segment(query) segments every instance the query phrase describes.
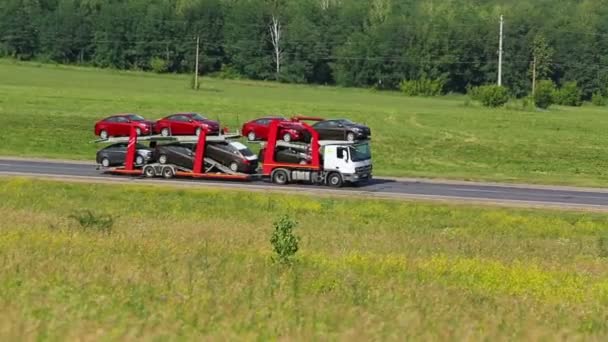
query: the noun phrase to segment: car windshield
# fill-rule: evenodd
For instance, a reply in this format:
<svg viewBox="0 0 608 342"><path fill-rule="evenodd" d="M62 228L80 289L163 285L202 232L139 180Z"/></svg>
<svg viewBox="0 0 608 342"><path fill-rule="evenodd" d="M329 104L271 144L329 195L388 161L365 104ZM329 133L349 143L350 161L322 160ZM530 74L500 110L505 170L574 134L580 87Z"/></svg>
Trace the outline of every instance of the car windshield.
<svg viewBox="0 0 608 342"><path fill-rule="evenodd" d="M238 142L232 142L228 145L230 146L232 151L236 150L237 151L245 157L247 157L254 156L253 152L248 148L244 145Z"/></svg>
<svg viewBox="0 0 608 342"><path fill-rule="evenodd" d="M130 119L132 121L145 121L145 117L144 119L142 116L134 114L129 114L131 115L127 115L128 119Z"/></svg>
<svg viewBox="0 0 608 342"><path fill-rule="evenodd" d="M206 118L199 114L192 114L191 117L193 120L200 121L208 120Z"/></svg>
<svg viewBox="0 0 608 342"><path fill-rule="evenodd" d="M370 144L364 143L366 144L361 144L355 145L350 147L350 152L352 161L360 161L367 160L371 158L371 151L369 145Z"/></svg>
<svg viewBox="0 0 608 342"><path fill-rule="evenodd" d="M347 119L341 119L336 121L344 125L351 125L355 123Z"/></svg>

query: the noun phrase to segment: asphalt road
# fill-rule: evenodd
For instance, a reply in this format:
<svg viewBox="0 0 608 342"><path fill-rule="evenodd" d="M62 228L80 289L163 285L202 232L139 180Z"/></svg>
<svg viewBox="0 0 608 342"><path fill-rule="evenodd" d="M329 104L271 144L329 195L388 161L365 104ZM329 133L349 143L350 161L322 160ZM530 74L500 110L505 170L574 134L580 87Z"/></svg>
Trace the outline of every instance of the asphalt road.
<svg viewBox="0 0 608 342"><path fill-rule="evenodd" d="M443 182L416 180L375 179L368 184L362 186L333 189L321 186L301 185L277 186L265 181L239 182L180 179L171 180L109 175L97 170L94 164L62 161L15 159L0 157L0 175L9 176L24 176L49 179L55 178L88 182L115 182L143 184L150 183L192 187L194 186L249 189L257 191L302 192L351 197L391 198L408 200L417 199L504 205L508 206L562 208L604 211L608 211L608 190L596 189L583 189L559 187L523 186L454 182Z"/></svg>

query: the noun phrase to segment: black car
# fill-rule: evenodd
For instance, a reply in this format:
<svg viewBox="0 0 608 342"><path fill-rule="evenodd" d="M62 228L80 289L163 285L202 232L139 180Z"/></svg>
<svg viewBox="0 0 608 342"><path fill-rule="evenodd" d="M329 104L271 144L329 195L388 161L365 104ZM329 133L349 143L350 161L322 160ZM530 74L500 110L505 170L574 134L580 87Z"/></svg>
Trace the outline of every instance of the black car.
<svg viewBox="0 0 608 342"><path fill-rule="evenodd" d="M311 157L310 153L289 147L277 146L275 154L275 161L277 162L297 164L305 164L311 162ZM263 163L264 155L266 149L261 149L258 156L259 161Z"/></svg>
<svg viewBox="0 0 608 342"><path fill-rule="evenodd" d="M249 173L255 173L258 166L257 156L243 144L236 142L214 142L212 143L207 143L205 151L205 157L213 160L229 168L234 172ZM196 148L196 144L173 143L164 145L157 145L154 151L153 158L162 164L173 164L189 170L193 169Z"/></svg>
<svg viewBox="0 0 608 342"><path fill-rule="evenodd" d="M369 127L351 121L346 119L337 119L333 120L327 120L318 122L312 126L319 134L319 140L341 140L352 141L369 139L371 135L371 131Z"/></svg>
<svg viewBox="0 0 608 342"><path fill-rule="evenodd" d="M97 163L104 167L119 166L124 165L127 152L127 143L118 143L106 147L98 151L96 157ZM135 165L139 166L147 163L152 158L152 151L143 145L137 144L136 148Z"/></svg>

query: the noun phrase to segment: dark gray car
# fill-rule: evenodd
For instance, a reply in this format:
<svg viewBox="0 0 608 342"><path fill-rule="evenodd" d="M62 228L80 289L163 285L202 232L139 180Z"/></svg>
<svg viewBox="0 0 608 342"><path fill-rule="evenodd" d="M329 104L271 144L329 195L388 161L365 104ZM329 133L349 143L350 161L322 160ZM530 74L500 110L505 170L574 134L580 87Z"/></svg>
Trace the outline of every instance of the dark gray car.
<svg viewBox="0 0 608 342"><path fill-rule="evenodd" d="M96 163L104 167L119 166L126 164L125 162L127 151L127 143L118 143L106 147L98 151L96 157ZM152 151L141 144L137 144L136 148L135 165L139 166L147 163L152 158Z"/></svg>
<svg viewBox="0 0 608 342"><path fill-rule="evenodd" d="M319 140L345 140L347 141L364 140L371 138L371 132L370 128L364 125L356 123L346 119L337 119L333 120L327 120L318 122L312 126L319 134Z"/></svg>
<svg viewBox="0 0 608 342"><path fill-rule="evenodd" d="M258 165L258 158L247 147L240 143L236 142L221 142L219 143L207 143L205 153L205 157L213 160L229 168L235 172L247 173L251 174L256 172ZM196 148L196 144L173 143L164 145L157 145L154 151L154 159L163 164L173 164L189 170L193 169Z"/></svg>

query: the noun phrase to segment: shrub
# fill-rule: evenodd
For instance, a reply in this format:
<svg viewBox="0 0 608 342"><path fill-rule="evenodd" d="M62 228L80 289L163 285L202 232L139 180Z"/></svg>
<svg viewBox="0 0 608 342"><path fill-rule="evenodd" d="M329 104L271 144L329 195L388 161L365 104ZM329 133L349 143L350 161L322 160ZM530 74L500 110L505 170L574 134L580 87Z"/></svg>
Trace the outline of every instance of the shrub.
<svg viewBox="0 0 608 342"><path fill-rule="evenodd" d="M89 210L84 210L86 211L77 212L69 216L69 218L75 220L79 225L81 229L88 231L95 231L104 233L109 234L112 230L114 222L114 218L109 215L99 215L95 214Z"/></svg>
<svg viewBox="0 0 608 342"><path fill-rule="evenodd" d="M282 263L289 263L295 255L298 250L298 247L300 238L293 233L293 229L297 227L297 222L292 219L288 216L282 216L281 218L273 223L274 230L271 237L270 241L276 254L276 260Z"/></svg>
<svg viewBox="0 0 608 342"><path fill-rule="evenodd" d="M403 80L400 84L400 88L402 92L406 95L411 96L438 96L443 94L443 90L445 85L445 81L441 79L430 79L426 77L423 77L417 80Z"/></svg>
<svg viewBox="0 0 608 342"><path fill-rule="evenodd" d="M168 64L167 61L161 58L157 57L152 57L149 63L152 70L153 71L157 73L162 73L166 72L168 68Z"/></svg>
<svg viewBox="0 0 608 342"><path fill-rule="evenodd" d="M553 103L554 99L553 95L555 90L555 84L550 80L544 80L537 83L536 89L534 93L534 101L535 105L539 108L546 109L550 107Z"/></svg>
<svg viewBox="0 0 608 342"><path fill-rule="evenodd" d="M503 105L508 102L509 98L508 90L504 87L496 85L486 85L473 88L469 91L471 98L481 102L484 106L489 107L498 107Z"/></svg>
<svg viewBox="0 0 608 342"><path fill-rule="evenodd" d="M578 86L576 82L567 82L559 89L554 92L554 102L557 104L567 106L578 106L582 105L582 93Z"/></svg>
<svg viewBox="0 0 608 342"><path fill-rule="evenodd" d="M592 95L592 99L591 101L594 105L599 106L605 106L606 104L606 99L602 94L601 92L597 91Z"/></svg>
<svg viewBox="0 0 608 342"><path fill-rule="evenodd" d="M239 73L235 68L230 65L222 64L221 69L213 75L221 79L239 79L242 77Z"/></svg>

